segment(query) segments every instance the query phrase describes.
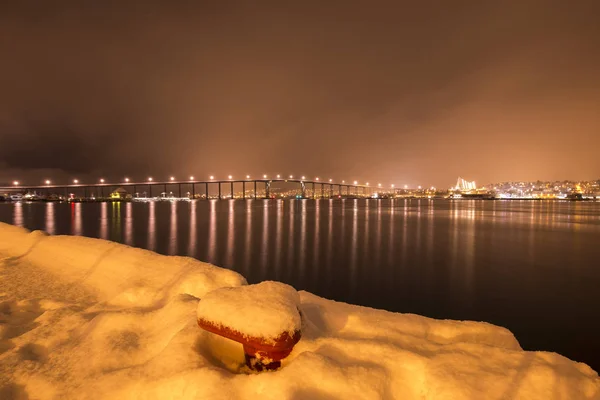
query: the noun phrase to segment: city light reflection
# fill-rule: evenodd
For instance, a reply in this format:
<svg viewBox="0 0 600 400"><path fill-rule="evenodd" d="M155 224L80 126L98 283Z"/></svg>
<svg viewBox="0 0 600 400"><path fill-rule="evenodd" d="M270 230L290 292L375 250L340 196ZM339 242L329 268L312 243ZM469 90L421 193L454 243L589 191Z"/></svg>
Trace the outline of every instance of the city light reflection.
<svg viewBox="0 0 600 400"><path fill-rule="evenodd" d="M126 245L132 246L134 245L133 236L133 227L134 223L133 219L132 210L133 206L131 202L127 202L125 205L125 218L124 241Z"/></svg>
<svg viewBox="0 0 600 400"><path fill-rule="evenodd" d="M21 202L16 202L13 207L13 219L12 221L13 225L21 227L24 226L23 215L23 203Z"/></svg>
<svg viewBox="0 0 600 400"><path fill-rule="evenodd" d="M235 227L234 229L235 215L234 208L235 200L232 199L228 201L228 223L227 234L226 255L225 268L234 268L234 257L235 235Z"/></svg>
<svg viewBox="0 0 600 400"><path fill-rule="evenodd" d="M177 228L177 213L178 201L171 201L170 208L170 222L169 237L169 241L168 254L173 255L177 254L177 243L178 239Z"/></svg>
<svg viewBox="0 0 600 400"><path fill-rule="evenodd" d="M218 200L212 199L209 202L209 219L208 242L208 261L211 263L216 263L217 233L217 218L216 205Z"/></svg>
<svg viewBox="0 0 600 400"><path fill-rule="evenodd" d="M82 206L80 202L71 203L71 207L72 213L71 217L72 219L72 234L78 236L83 235L82 226Z"/></svg>
<svg viewBox="0 0 600 400"><path fill-rule="evenodd" d="M147 249L154 251L156 248L156 212L155 207L156 203L153 201L149 201L149 216L147 230L148 239L147 243Z"/></svg>
<svg viewBox="0 0 600 400"><path fill-rule="evenodd" d="M108 213L108 205L106 202L102 202L101 204L100 202L100 230L99 235L101 239L108 239L109 234L108 233L109 228ZM53 203L48 203L51 204Z"/></svg>

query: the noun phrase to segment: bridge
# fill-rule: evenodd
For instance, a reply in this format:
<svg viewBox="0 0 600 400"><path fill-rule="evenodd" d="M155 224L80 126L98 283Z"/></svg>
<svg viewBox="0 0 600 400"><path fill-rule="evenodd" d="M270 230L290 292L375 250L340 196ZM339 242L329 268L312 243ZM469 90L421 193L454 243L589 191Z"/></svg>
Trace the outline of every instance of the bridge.
<svg viewBox="0 0 600 400"><path fill-rule="evenodd" d="M307 190L311 193L311 198L316 198L319 191L319 197L352 196L371 196L377 192L384 192L382 185L370 186L369 183L359 184L356 180L352 183L341 182L335 182L331 179L323 181L318 178L313 179L297 178L284 178L280 176L273 178L252 179L248 177L244 179L216 179L211 176L209 180L197 180L192 177L187 180L178 180L173 177L164 181L157 181L150 177L145 181L132 182L127 178L121 182L105 182L104 178L97 183L82 183L76 180L69 184L54 184L47 179L43 185L26 185L14 180L13 185L0 187L0 193L7 192L17 193L39 192L49 194L63 195L68 197L75 192L82 193L84 198L94 197L107 198L116 188L131 189L133 195L138 194L140 190L146 190L144 198L153 198L153 192L173 193L173 188L178 194L181 199L185 190L186 197L197 198L209 198L209 190L217 188L219 194L215 197L221 200L225 197L234 198L234 184L242 185L242 198L259 198L259 186L264 193L260 198L271 198L271 185L278 183L295 183L301 191L302 198L306 198ZM251 190L251 194L247 195L247 187ZM392 192L395 185L391 185Z"/></svg>

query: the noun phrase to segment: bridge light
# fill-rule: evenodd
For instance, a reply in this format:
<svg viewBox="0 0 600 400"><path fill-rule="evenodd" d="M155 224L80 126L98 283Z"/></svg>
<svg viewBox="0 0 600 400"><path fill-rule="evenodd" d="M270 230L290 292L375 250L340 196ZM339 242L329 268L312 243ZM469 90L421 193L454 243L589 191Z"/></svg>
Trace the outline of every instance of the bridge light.
<svg viewBox="0 0 600 400"><path fill-rule="evenodd" d="M391 187L392 189L395 188L395 184L392 184Z"/></svg>
<svg viewBox="0 0 600 400"><path fill-rule="evenodd" d="M366 186L369 186L369 182L366 182Z"/></svg>
<svg viewBox="0 0 600 400"><path fill-rule="evenodd" d="M125 177L124 180L127 184L129 182L129 178Z"/></svg>
<svg viewBox="0 0 600 400"><path fill-rule="evenodd" d="M250 179L250 175L246 175L246 179Z"/></svg>
<svg viewBox="0 0 600 400"><path fill-rule="evenodd" d="M289 178L292 179L293 179L293 175L290 175Z"/></svg>
<svg viewBox="0 0 600 400"><path fill-rule="evenodd" d="M78 184L79 183L78 179L74 179L73 182L74 184Z"/></svg>
<svg viewBox="0 0 600 400"><path fill-rule="evenodd" d="M345 180L342 180L342 183L345 183Z"/></svg>
<svg viewBox="0 0 600 400"><path fill-rule="evenodd" d="M214 176L212 174L209 178L210 180L214 180Z"/></svg>
<svg viewBox="0 0 600 400"><path fill-rule="evenodd" d="M332 182L332 179L330 177L329 182Z"/></svg>
<svg viewBox="0 0 600 400"><path fill-rule="evenodd" d="M153 180L152 176L151 178L150 176L148 179L149 182L152 182Z"/></svg>
<svg viewBox="0 0 600 400"><path fill-rule="evenodd" d="M50 185L51 181L50 180L46 180L45 183L46 185Z"/></svg>
<svg viewBox="0 0 600 400"><path fill-rule="evenodd" d="M105 181L102 177L100 180L100 183L104 183Z"/></svg>
<svg viewBox="0 0 600 400"><path fill-rule="evenodd" d="M357 185L359 183L356 181L354 181L354 185Z"/></svg>
<svg viewBox="0 0 600 400"><path fill-rule="evenodd" d="M305 180L305 176L302 176L301 179L304 180Z"/></svg>
<svg viewBox="0 0 600 400"><path fill-rule="evenodd" d="M228 175L228 179L231 180L233 178L232 175Z"/></svg>
<svg viewBox="0 0 600 400"><path fill-rule="evenodd" d="M190 181L193 181L194 180L194 176L190 176Z"/></svg>
<svg viewBox="0 0 600 400"><path fill-rule="evenodd" d="M380 183L378 183L378 187L382 187L382 184Z"/></svg>
<svg viewBox="0 0 600 400"><path fill-rule="evenodd" d="M316 177L316 181L319 181L319 179L320 178Z"/></svg>
<svg viewBox="0 0 600 400"><path fill-rule="evenodd" d="M263 176L264 179L267 179L267 175L265 173Z"/></svg>
<svg viewBox="0 0 600 400"><path fill-rule="evenodd" d="M281 177L281 176L279 173L277 176L277 179L280 179Z"/></svg>
<svg viewBox="0 0 600 400"><path fill-rule="evenodd" d="M13 181L13 185L16 186L18 186L19 185L19 181Z"/></svg>
<svg viewBox="0 0 600 400"><path fill-rule="evenodd" d="M175 179L172 175L170 178L171 181L174 181Z"/></svg>
<svg viewBox="0 0 600 400"><path fill-rule="evenodd" d="M404 185L404 189L407 189L408 187L408 185Z"/></svg>
<svg viewBox="0 0 600 400"><path fill-rule="evenodd" d="M419 185L418 188L419 190L423 188Z"/></svg>

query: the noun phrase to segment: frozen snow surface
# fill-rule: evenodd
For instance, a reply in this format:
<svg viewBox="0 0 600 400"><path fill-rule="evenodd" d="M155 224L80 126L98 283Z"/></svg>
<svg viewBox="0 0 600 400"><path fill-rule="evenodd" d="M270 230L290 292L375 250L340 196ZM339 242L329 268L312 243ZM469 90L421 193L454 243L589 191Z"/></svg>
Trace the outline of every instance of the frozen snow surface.
<svg viewBox="0 0 600 400"><path fill-rule="evenodd" d="M399 314L339 303L271 282L243 287L247 281L237 273L184 257L168 257L106 241L79 237L51 236L0 224L0 399L430 399L589 399L600 400L600 378L591 368L551 352L523 352L514 336L506 329L485 323L435 320L411 314ZM212 319L238 325L248 334L260 331L267 336L279 329L292 329L301 323L303 336L279 371L251 374L245 369L242 345L199 329L196 323L196 310ZM270 298L270 315L262 312L262 301L234 306L233 300L256 298ZM300 322L285 311L297 305L303 315Z"/></svg>

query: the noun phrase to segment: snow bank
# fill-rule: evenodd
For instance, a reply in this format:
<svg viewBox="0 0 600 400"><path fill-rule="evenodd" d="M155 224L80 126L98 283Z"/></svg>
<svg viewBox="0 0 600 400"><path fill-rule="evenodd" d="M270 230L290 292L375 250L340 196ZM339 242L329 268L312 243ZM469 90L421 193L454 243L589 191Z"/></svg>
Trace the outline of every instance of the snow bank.
<svg viewBox="0 0 600 400"><path fill-rule="evenodd" d="M0 223L0 251L13 260L19 260L41 267L67 284L81 285L94 294L98 300L114 305L131 305L139 307L151 307L162 304L169 298L182 293L189 294L199 298L208 292L220 287L239 286L247 283L242 276L232 271L219 268L188 257L170 257L104 240L84 237L60 236L49 236L39 231L30 233L23 229Z"/></svg>
<svg viewBox="0 0 600 400"><path fill-rule="evenodd" d="M264 342L273 342L286 331L291 338L297 330L301 330L301 322L298 307L301 299L295 289L288 285L282 283L266 281L255 285L217 289L205 295L198 304L197 317L218 326L226 326L238 332L247 337L255 337L264 338Z"/></svg>
<svg viewBox="0 0 600 400"><path fill-rule="evenodd" d="M302 313L302 338L277 372L245 374L242 345L201 330L196 324L197 306L225 288L245 285L245 280L236 273L186 258L160 256L153 253L99 240L68 237L53 237L0 224L0 399L185 399L200 398L223 399L395 399L600 399L600 381L596 372L584 364L574 362L554 353L522 351L514 337L508 330L485 323L435 320L415 315L392 313L330 301L302 291L296 301ZM260 328L251 321L259 318L254 310L245 329ZM272 289L268 283L261 285L267 293Z"/></svg>

